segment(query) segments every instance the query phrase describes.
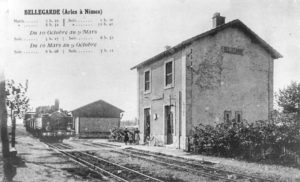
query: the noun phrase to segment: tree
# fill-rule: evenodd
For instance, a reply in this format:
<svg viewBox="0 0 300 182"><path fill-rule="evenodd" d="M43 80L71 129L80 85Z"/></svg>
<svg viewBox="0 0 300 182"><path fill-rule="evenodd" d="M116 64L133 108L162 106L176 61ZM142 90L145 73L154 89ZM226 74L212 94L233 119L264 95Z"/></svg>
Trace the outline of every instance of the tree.
<svg viewBox="0 0 300 182"><path fill-rule="evenodd" d="M27 83L26 81L26 86L21 85L23 84L18 83L18 84L13 81L15 80L7 80L6 83L6 96L7 96L6 100L6 104L7 106L10 110L10 115L12 123L12 134L11 132L12 138L12 144L11 144L14 149L15 145L15 134L16 122L16 118L18 118L22 119L29 108L29 99L26 95L27 91Z"/></svg>
<svg viewBox="0 0 300 182"><path fill-rule="evenodd" d="M292 82L290 85L283 89L281 89L279 90L278 99L278 105L283 108L283 112L286 113L292 113L299 112L300 106L300 83Z"/></svg>

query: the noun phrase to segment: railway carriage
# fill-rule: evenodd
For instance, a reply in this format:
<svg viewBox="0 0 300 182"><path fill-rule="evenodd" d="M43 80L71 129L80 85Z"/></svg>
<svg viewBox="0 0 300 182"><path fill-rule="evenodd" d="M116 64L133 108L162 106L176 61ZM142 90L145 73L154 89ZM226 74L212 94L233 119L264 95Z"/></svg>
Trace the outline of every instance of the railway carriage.
<svg viewBox="0 0 300 182"><path fill-rule="evenodd" d="M35 115L35 112L27 112L24 117L23 123L25 128L27 132L32 132L34 127L33 124L35 123L33 123Z"/></svg>

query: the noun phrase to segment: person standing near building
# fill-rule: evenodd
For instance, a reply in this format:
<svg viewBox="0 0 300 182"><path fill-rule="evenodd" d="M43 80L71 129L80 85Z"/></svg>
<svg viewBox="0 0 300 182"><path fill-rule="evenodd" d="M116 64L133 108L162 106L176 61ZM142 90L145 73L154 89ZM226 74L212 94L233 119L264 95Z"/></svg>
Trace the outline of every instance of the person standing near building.
<svg viewBox="0 0 300 182"><path fill-rule="evenodd" d="M128 132L129 139L129 143L130 145L133 144L134 138L134 133L130 132Z"/></svg>
<svg viewBox="0 0 300 182"><path fill-rule="evenodd" d="M126 146L127 144L127 143L129 139L128 132L129 132L127 128L125 128L124 133L124 142Z"/></svg>
<svg viewBox="0 0 300 182"><path fill-rule="evenodd" d="M135 144L139 145L140 136L139 135L139 131L137 127L136 130L134 132L134 136Z"/></svg>

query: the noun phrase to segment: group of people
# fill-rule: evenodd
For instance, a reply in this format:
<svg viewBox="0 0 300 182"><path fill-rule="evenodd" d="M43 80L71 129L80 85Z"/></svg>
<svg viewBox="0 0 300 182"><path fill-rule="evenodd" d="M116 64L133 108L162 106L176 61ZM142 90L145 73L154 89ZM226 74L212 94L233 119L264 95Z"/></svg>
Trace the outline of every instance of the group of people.
<svg viewBox="0 0 300 182"><path fill-rule="evenodd" d="M136 128L133 132L129 131L126 127L123 134L124 136L124 142L126 146L128 143L131 144L137 144L138 146L140 138L139 134L139 130Z"/></svg>
<svg viewBox="0 0 300 182"><path fill-rule="evenodd" d="M140 135L139 137L140 132L137 128L131 131L126 128L125 129L119 128L114 128L110 130L110 139L113 141L119 141L119 142L123 141L126 145L129 144L137 144L138 146L140 139Z"/></svg>

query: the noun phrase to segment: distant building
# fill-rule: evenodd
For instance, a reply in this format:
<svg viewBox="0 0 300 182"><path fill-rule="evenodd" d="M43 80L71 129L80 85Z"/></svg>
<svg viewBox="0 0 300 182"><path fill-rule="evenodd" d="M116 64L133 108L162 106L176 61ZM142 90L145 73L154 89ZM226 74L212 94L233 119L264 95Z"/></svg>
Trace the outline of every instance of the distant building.
<svg viewBox="0 0 300 182"><path fill-rule="evenodd" d="M169 47L163 52L133 67L132 69L137 69L138 75L138 113L140 122L139 127L142 139L154 137L158 141L166 145L170 145L177 148L185 149L187 145L187 137L191 135L192 129L200 124L213 124L233 119L240 121L244 119L250 122L268 119L273 108L273 60L282 57L279 53L239 20L234 20L225 24L225 18L216 13L213 18L213 28L208 31L184 41L173 47Z"/></svg>
<svg viewBox="0 0 300 182"><path fill-rule="evenodd" d="M75 130L76 135L80 137L96 137L100 138L104 137L108 137L111 128L118 127L120 126L121 113L125 112L124 111L102 100L98 101L94 102L81 107L72 111L73 118L74 122Z"/></svg>
<svg viewBox="0 0 300 182"><path fill-rule="evenodd" d="M55 101L54 105L50 106L38 106L36 109L36 113L39 114L44 114L51 113L57 111L61 110L60 109L59 104L59 100L57 99L55 99Z"/></svg>

